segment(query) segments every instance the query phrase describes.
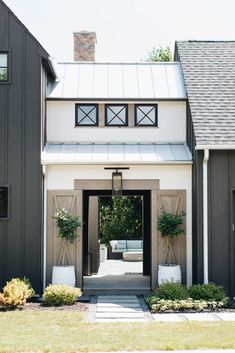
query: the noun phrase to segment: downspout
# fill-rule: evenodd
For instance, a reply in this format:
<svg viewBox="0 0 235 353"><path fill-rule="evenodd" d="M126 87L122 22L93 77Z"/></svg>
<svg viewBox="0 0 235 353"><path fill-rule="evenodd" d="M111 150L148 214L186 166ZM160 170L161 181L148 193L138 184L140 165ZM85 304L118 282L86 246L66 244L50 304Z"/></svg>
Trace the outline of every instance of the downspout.
<svg viewBox="0 0 235 353"><path fill-rule="evenodd" d="M44 165L42 166L43 178L43 182L44 198L43 217L43 223L44 221L43 228L43 291L45 290L46 284L46 264L47 246L47 172L46 165Z"/></svg>
<svg viewBox="0 0 235 353"><path fill-rule="evenodd" d="M203 272L204 278L204 284L208 284L208 169L209 153L209 149L205 149L204 151L203 168L203 264L204 274Z"/></svg>

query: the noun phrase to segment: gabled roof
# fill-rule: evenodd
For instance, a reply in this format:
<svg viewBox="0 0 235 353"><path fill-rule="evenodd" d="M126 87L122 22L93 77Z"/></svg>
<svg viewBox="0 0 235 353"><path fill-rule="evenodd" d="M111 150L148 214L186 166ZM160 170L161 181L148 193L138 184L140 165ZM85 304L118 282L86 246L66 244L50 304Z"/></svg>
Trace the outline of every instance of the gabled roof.
<svg viewBox="0 0 235 353"><path fill-rule="evenodd" d="M183 74L185 81L188 98L191 111L196 141L196 145L230 145L235 143L235 41L177 41L175 48L175 58L181 62Z"/></svg>
<svg viewBox="0 0 235 353"><path fill-rule="evenodd" d="M44 64L47 71L55 80L56 78L56 74L53 63L51 59L49 54L40 43L32 34L26 27L19 19L10 8L6 5L4 1L0 0L0 5L3 5L10 15L14 17L14 18L20 25L25 32L31 37L33 41L37 43L39 48L39 55L41 55L43 63Z"/></svg>
<svg viewBox="0 0 235 353"><path fill-rule="evenodd" d="M185 88L181 68L179 63L118 63L74 62L72 63L65 63L59 64L57 68L60 76L60 81L48 96L49 99L85 99L89 100L102 99L133 99L186 99Z"/></svg>

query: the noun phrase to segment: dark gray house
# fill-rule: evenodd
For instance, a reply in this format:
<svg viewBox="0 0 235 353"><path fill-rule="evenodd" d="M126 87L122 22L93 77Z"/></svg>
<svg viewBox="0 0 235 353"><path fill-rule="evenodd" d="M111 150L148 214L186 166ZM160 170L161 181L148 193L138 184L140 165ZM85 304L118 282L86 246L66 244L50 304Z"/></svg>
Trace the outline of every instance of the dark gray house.
<svg viewBox="0 0 235 353"><path fill-rule="evenodd" d="M7 6L0 0L0 289L5 282L13 277L25 276L29 277L36 291L40 291L42 282L42 268L41 264L42 238L42 171L40 163L40 153L43 142L45 115L45 96L47 84L56 77L48 54L40 44L17 18Z"/></svg>
<svg viewBox="0 0 235 353"><path fill-rule="evenodd" d="M193 276L194 282L213 282L224 285L233 300L235 296L235 234L234 230L235 218L235 41L186 41L184 42L176 42L175 49L175 60L181 62L188 97L187 118L187 142L192 152L194 161L193 170L192 196L193 224Z"/></svg>

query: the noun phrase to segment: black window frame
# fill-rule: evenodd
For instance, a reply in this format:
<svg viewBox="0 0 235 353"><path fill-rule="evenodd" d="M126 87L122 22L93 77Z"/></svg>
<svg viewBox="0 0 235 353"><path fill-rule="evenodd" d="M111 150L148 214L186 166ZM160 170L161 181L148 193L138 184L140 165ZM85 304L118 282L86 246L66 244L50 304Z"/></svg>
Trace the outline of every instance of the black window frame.
<svg viewBox="0 0 235 353"><path fill-rule="evenodd" d="M105 104L105 126L108 127L127 127L128 125L128 104L125 104L118 103L114 104ZM125 109L126 115L126 123L124 124L108 124L107 118L108 110L109 107L115 107L117 106L121 107L122 105Z"/></svg>
<svg viewBox="0 0 235 353"><path fill-rule="evenodd" d="M148 103L150 104L145 103L147 104L135 104L134 106L135 118L134 116L135 127L158 127L158 104L154 104ZM153 106L155 109L155 123L153 124L137 124L137 111L138 107L144 107L147 106Z"/></svg>
<svg viewBox="0 0 235 353"><path fill-rule="evenodd" d="M96 103L76 103L75 106L75 126L78 127L92 127L96 126L97 128L98 124L99 115L98 111L99 105ZM78 121L78 108L81 106L86 106L95 107L96 111L96 123L94 124L80 124Z"/></svg>
<svg viewBox="0 0 235 353"><path fill-rule="evenodd" d="M7 188L7 197L8 195L7 204L7 216L5 217L1 217L0 215L0 221L5 221L10 219L10 185L8 184L0 184L0 188L2 187Z"/></svg>
<svg viewBox="0 0 235 353"><path fill-rule="evenodd" d="M0 54L6 54L7 56L7 80L1 80L0 78L0 84L6 84L10 83L10 51L5 49L1 49L0 47Z"/></svg>

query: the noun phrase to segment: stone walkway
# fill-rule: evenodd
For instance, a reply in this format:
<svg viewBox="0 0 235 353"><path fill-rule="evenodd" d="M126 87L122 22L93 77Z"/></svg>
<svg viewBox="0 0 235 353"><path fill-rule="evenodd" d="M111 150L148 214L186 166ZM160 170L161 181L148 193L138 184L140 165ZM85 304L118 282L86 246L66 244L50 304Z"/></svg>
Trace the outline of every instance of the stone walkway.
<svg viewBox="0 0 235 353"><path fill-rule="evenodd" d="M230 311L224 311L226 312L222 312L198 313L160 313L152 314L153 317L155 321L160 322L172 322L193 321L235 321L235 313L234 311L228 312Z"/></svg>
<svg viewBox="0 0 235 353"><path fill-rule="evenodd" d="M151 315L148 310L144 305L140 298L135 295L113 295L109 296L98 296L97 300L95 316L95 322L146 322L151 320Z"/></svg>
<svg viewBox="0 0 235 353"><path fill-rule="evenodd" d="M235 311L214 312L206 313L208 312L198 313L161 313L151 314L143 298L135 295L100 295L93 298L91 315L90 316L90 321L101 322L148 322L152 321L159 322L172 322L195 321L235 321Z"/></svg>

